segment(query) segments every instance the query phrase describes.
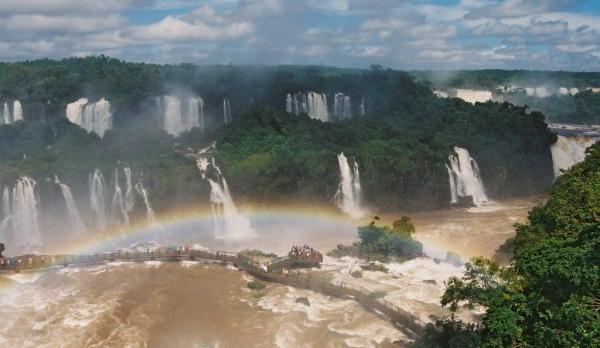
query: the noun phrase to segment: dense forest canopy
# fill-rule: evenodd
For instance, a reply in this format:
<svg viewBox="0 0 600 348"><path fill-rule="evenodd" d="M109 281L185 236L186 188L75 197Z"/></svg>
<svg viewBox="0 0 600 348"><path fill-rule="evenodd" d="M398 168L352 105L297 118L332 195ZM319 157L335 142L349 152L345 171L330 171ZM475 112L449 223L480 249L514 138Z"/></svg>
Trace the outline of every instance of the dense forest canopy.
<svg viewBox="0 0 600 348"><path fill-rule="evenodd" d="M527 223L517 227L517 234L513 243L515 247L514 259L509 267L502 268L490 261L481 258L475 259L469 264L463 277L450 279L441 303L448 306L453 312L465 302L471 307L483 308L485 312L481 326L470 326L452 318L438 323L437 327L430 326L427 333L416 347L507 347L512 346L535 347L596 347L600 345L600 143L589 148L587 158L559 178L551 190L550 198L546 204L531 211Z"/></svg>
<svg viewBox="0 0 600 348"><path fill-rule="evenodd" d="M331 201L339 182L336 154L342 152L359 163L367 204L379 209L431 208L449 205L450 197L446 160L455 145L468 149L479 164L486 187L493 198L544 191L553 179L549 147L556 138L547 128L542 114L508 104L490 103L471 105L460 100L436 98L429 88L406 73L376 66L368 70L344 69L315 66L233 66L161 65L125 62L102 56L0 64L0 100L20 99L27 122L0 127L0 175L4 184L10 185L17 175L29 175L40 181L58 174L68 183L75 183L75 192L84 192L88 173L97 168L108 174L115 167L128 165L143 173L153 195L166 207L182 196L185 203L205 190L199 180L193 161L171 150L203 147L217 140L217 157L236 197L255 200L293 199ZM209 127L203 131L196 128L175 138L165 133L155 115L153 97L183 91L204 97ZM321 122L302 115L291 115L284 111L286 94L311 90L331 95L341 92L353 98L354 118L337 122ZM64 118L66 105L80 97L96 100L103 97L110 101L114 116L114 128L101 139L72 125ZM230 98L234 122L224 127L221 110L223 98ZM365 99L365 116L357 112L359 101Z"/></svg>

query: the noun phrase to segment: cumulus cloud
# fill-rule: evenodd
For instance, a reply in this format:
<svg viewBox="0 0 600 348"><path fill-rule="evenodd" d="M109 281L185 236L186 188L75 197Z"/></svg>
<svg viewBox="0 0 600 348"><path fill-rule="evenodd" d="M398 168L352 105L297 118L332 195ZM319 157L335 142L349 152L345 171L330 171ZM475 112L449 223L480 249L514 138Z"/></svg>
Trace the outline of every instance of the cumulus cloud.
<svg viewBox="0 0 600 348"><path fill-rule="evenodd" d="M465 0L445 5L433 0L312 0L302 1L268 0L4 0L0 2L0 59L9 60L43 57L62 57L74 55L105 54L136 61L213 63L217 62L275 64L287 63L304 64L322 64L365 67L373 63L404 69L427 68L445 69L464 68L535 68L600 70L600 20L598 13L570 11L580 0Z"/></svg>

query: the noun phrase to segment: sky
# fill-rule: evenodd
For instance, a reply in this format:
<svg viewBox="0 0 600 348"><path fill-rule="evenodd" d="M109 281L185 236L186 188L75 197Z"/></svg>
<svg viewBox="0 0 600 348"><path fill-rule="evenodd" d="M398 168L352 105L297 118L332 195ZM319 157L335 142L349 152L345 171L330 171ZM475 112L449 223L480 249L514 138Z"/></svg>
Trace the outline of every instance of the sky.
<svg viewBox="0 0 600 348"><path fill-rule="evenodd" d="M361 68L376 64L398 69L476 69L489 68L588 71L600 71L600 0L202 0L0 0L0 60L7 61L42 58L59 58L102 54L126 60L160 63L237 64L314 64Z"/></svg>

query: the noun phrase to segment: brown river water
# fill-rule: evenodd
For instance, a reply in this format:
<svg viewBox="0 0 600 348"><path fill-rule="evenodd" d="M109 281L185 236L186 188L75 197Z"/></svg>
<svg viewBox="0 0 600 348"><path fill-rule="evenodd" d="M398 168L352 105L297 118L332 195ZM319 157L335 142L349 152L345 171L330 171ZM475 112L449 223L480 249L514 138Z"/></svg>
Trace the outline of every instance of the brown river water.
<svg viewBox="0 0 600 348"><path fill-rule="evenodd" d="M171 263L153 262L127 263L115 262L82 267L69 267L0 276L0 347L384 347L405 346L408 339L385 319L367 311L351 300L334 299L309 291L273 284L259 292L247 289L251 277L231 267L194 262ZM524 221L531 206L542 201L537 198L504 200L484 209L458 209L410 214L417 228L416 237L424 243L429 254L441 254L452 249L465 259L477 255L491 256L499 245L514 234L513 223ZM389 273L363 271L361 279L349 276L353 270L360 269L361 261L351 258L334 259L326 257L321 271L332 273L332 281L341 281L384 293L385 298L424 320L447 313L439 304L439 297L443 292L445 278L461 275L463 268L425 258L388 264ZM248 247L261 247L279 252L296 240L302 240L318 246L323 252L339 243L351 241L356 231L345 226L330 226L322 233L298 222L295 229L286 230L283 236L279 228L259 229L260 236ZM297 302L297 298L307 298L309 305ZM385 222L397 217L391 215L381 217ZM472 318L472 313L460 313L463 318Z"/></svg>

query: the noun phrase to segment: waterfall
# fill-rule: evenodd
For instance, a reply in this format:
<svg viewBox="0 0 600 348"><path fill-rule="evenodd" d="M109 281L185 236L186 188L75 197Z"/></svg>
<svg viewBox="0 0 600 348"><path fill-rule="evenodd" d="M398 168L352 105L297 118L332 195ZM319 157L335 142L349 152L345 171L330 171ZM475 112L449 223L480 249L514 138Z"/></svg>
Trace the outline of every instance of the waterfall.
<svg viewBox="0 0 600 348"><path fill-rule="evenodd" d="M10 102L4 102L2 106L2 115L0 115L0 125L5 124L11 124L23 120L23 112L21 102L15 99L12 103L12 110Z"/></svg>
<svg viewBox="0 0 600 348"><path fill-rule="evenodd" d="M204 103L203 99L197 96L187 97L182 101L178 96L168 95L163 97L163 102L161 98L157 98L157 108L160 108L159 112L162 116L164 130L168 133L174 136L179 136L182 132L191 130L192 128L197 127L204 130L206 127L204 116Z"/></svg>
<svg viewBox="0 0 600 348"><path fill-rule="evenodd" d="M366 114L365 103L365 99L366 98L362 97L361 102L359 109L360 115L363 116Z"/></svg>
<svg viewBox="0 0 600 348"><path fill-rule="evenodd" d="M232 116L230 103L228 98L224 98L223 101L223 114L224 124L227 124L231 122L232 120Z"/></svg>
<svg viewBox="0 0 600 348"><path fill-rule="evenodd" d="M350 96L348 96L342 93L336 93L334 96L334 115L339 119L346 119L351 118L352 114L351 113L351 100Z"/></svg>
<svg viewBox="0 0 600 348"><path fill-rule="evenodd" d="M479 207L490 202L485 192L484 185L482 181L479 168L476 162L470 155L468 150L454 146L454 151L456 155L449 155L449 160L450 164L448 173L450 178L451 197L452 197L451 203L457 202L459 197L471 197L474 205Z"/></svg>
<svg viewBox="0 0 600 348"><path fill-rule="evenodd" d="M109 102L103 98L94 103L90 103L87 98L81 98L76 101L67 105L66 116L69 120L71 122L83 128L89 132L94 132L102 138L106 131L112 129L113 121L111 107Z"/></svg>
<svg viewBox="0 0 600 348"><path fill-rule="evenodd" d="M123 197L122 191L120 187L119 180L118 169L115 169L114 177L115 185L115 190L112 199L111 212L114 222L122 226L129 226L129 217Z"/></svg>
<svg viewBox="0 0 600 348"><path fill-rule="evenodd" d="M320 120L325 122L329 121L329 114L327 104L327 97L325 93L308 92L306 93L297 93L293 95L289 94L286 97L286 111L298 115L305 112L311 118Z"/></svg>
<svg viewBox="0 0 600 348"><path fill-rule="evenodd" d="M214 236L218 239L239 239L251 237L255 234L251 227L250 220L239 212L232 198L227 182L220 169L216 164L212 153L216 147L214 143L209 147L199 151L196 156L197 166L203 179L207 181L211 187L210 199L214 228ZM210 174L211 178L208 172L209 166L213 169Z"/></svg>
<svg viewBox="0 0 600 348"><path fill-rule="evenodd" d="M126 180L125 203L125 209L128 213L132 211L134 206L135 202L133 194L132 179L131 170L129 167L125 167L124 170Z"/></svg>
<svg viewBox="0 0 600 348"><path fill-rule="evenodd" d="M554 173L556 178L562 174L562 170L566 170L585 159L586 155L585 150L598 141L598 138L590 137L583 135L569 136L558 135L557 142L551 146L551 151L553 162Z"/></svg>
<svg viewBox="0 0 600 348"><path fill-rule="evenodd" d="M12 203L7 190L5 189L3 195L3 210L7 211L10 210L10 214L4 217L10 216L12 232L8 239L12 244L16 250L31 251L31 249L41 245L41 234L39 224L38 202L35 193L35 187L36 183L33 179L26 177L19 177L12 191Z"/></svg>
<svg viewBox="0 0 600 348"><path fill-rule="evenodd" d="M11 216L10 197L9 188L4 186L3 190L2 201L2 218L0 221L0 240L7 241L9 236L8 233L9 224Z"/></svg>
<svg viewBox="0 0 600 348"><path fill-rule="evenodd" d="M461 99L469 103L474 104L478 102L484 103L493 99L492 91L484 90L462 89L457 89L453 92L455 92L456 97Z"/></svg>
<svg viewBox="0 0 600 348"><path fill-rule="evenodd" d="M67 216L68 220L73 232L77 233L81 233L85 231L85 226L82 220L78 210L77 205L75 201L71 191L69 187L61 182L55 174L55 182L61 189L63 197L65 201L67 211Z"/></svg>
<svg viewBox="0 0 600 348"><path fill-rule="evenodd" d="M107 226L106 211L106 207L104 191L104 187L105 183L104 178L101 172L97 168L90 177L90 197L91 209L94 215L96 226L99 229L103 229Z"/></svg>
<svg viewBox="0 0 600 348"><path fill-rule="evenodd" d="M352 168L343 152L337 156L340 173L340 183L334 198L335 203L343 212L356 219L363 217L366 213L361 206L362 190L360 182L360 179L358 163L354 161Z"/></svg>
<svg viewBox="0 0 600 348"><path fill-rule="evenodd" d="M147 190L144 187L142 181L139 181L135 186L136 191L138 192L143 199L146 209L146 216L148 221L152 224L156 224L155 214L151 206L149 199Z"/></svg>

